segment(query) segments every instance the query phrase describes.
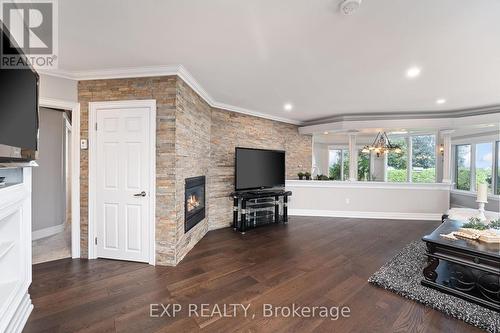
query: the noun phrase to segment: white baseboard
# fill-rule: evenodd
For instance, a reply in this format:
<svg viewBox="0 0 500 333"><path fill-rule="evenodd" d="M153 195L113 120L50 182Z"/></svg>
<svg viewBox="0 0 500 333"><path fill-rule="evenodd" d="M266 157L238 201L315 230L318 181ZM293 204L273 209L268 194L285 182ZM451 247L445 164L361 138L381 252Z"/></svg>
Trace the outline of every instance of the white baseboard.
<svg viewBox="0 0 500 333"><path fill-rule="evenodd" d="M62 224L42 229L38 230L32 232L32 239L33 241L44 238L54 235L63 231L65 227L65 226L64 222Z"/></svg>
<svg viewBox="0 0 500 333"><path fill-rule="evenodd" d="M434 213L413 213L391 212L372 212L350 211L340 211L320 210L298 209L289 209L288 214L294 216L307 216L330 217L359 218L384 219L388 219L419 220L423 220L440 221L442 214Z"/></svg>
<svg viewBox="0 0 500 333"><path fill-rule="evenodd" d="M5 332L21 333L27 321L29 316L33 309L33 305L30 298L30 296L27 292L23 297L23 298L18 308L10 322Z"/></svg>

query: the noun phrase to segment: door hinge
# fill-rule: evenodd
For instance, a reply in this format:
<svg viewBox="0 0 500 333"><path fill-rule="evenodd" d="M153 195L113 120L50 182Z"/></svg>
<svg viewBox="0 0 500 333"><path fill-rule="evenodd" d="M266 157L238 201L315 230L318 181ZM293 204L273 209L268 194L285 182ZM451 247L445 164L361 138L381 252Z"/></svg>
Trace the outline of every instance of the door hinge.
<svg viewBox="0 0 500 333"><path fill-rule="evenodd" d="M99 244L98 243L97 237L95 237L95 245Z"/></svg>
<svg viewBox="0 0 500 333"><path fill-rule="evenodd" d="M97 121L95 124L95 129L97 132L98 126Z"/></svg>

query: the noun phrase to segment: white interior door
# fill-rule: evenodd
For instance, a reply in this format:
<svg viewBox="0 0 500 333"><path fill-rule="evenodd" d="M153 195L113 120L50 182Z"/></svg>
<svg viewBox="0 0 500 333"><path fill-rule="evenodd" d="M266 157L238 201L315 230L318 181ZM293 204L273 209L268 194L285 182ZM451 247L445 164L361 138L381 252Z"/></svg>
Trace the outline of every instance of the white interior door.
<svg viewBox="0 0 500 333"><path fill-rule="evenodd" d="M97 240L97 257L144 262L149 262L150 240L150 232L149 227L150 213L150 178L151 162L149 154L150 150L150 129L150 108L139 108L107 109L100 108L96 112L97 129L96 134L96 207L95 221Z"/></svg>

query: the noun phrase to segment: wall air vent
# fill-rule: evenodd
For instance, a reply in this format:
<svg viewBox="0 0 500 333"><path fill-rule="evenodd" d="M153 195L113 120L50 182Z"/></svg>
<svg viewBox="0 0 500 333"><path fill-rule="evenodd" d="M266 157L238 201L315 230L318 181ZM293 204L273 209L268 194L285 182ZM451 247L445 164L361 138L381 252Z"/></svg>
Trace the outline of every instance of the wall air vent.
<svg viewBox="0 0 500 333"><path fill-rule="evenodd" d="M355 13L357 11L361 4L362 0L344 0L340 5L340 11L345 15L351 15Z"/></svg>

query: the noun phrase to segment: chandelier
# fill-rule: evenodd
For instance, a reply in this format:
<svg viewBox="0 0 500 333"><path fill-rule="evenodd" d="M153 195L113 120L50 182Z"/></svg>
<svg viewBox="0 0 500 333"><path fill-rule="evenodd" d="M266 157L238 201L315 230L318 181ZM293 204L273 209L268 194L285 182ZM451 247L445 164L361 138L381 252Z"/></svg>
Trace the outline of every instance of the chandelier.
<svg viewBox="0 0 500 333"><path fill-rule="evenodd" d="M377 157L379 157L387 152L392 151L399 153L402 151L400 146L395 144L391 143L386 133L387 132L379 132L376 137L372 145L365 145L362 151L364 153L369 153L373 150L375 152Z"/></svg>

